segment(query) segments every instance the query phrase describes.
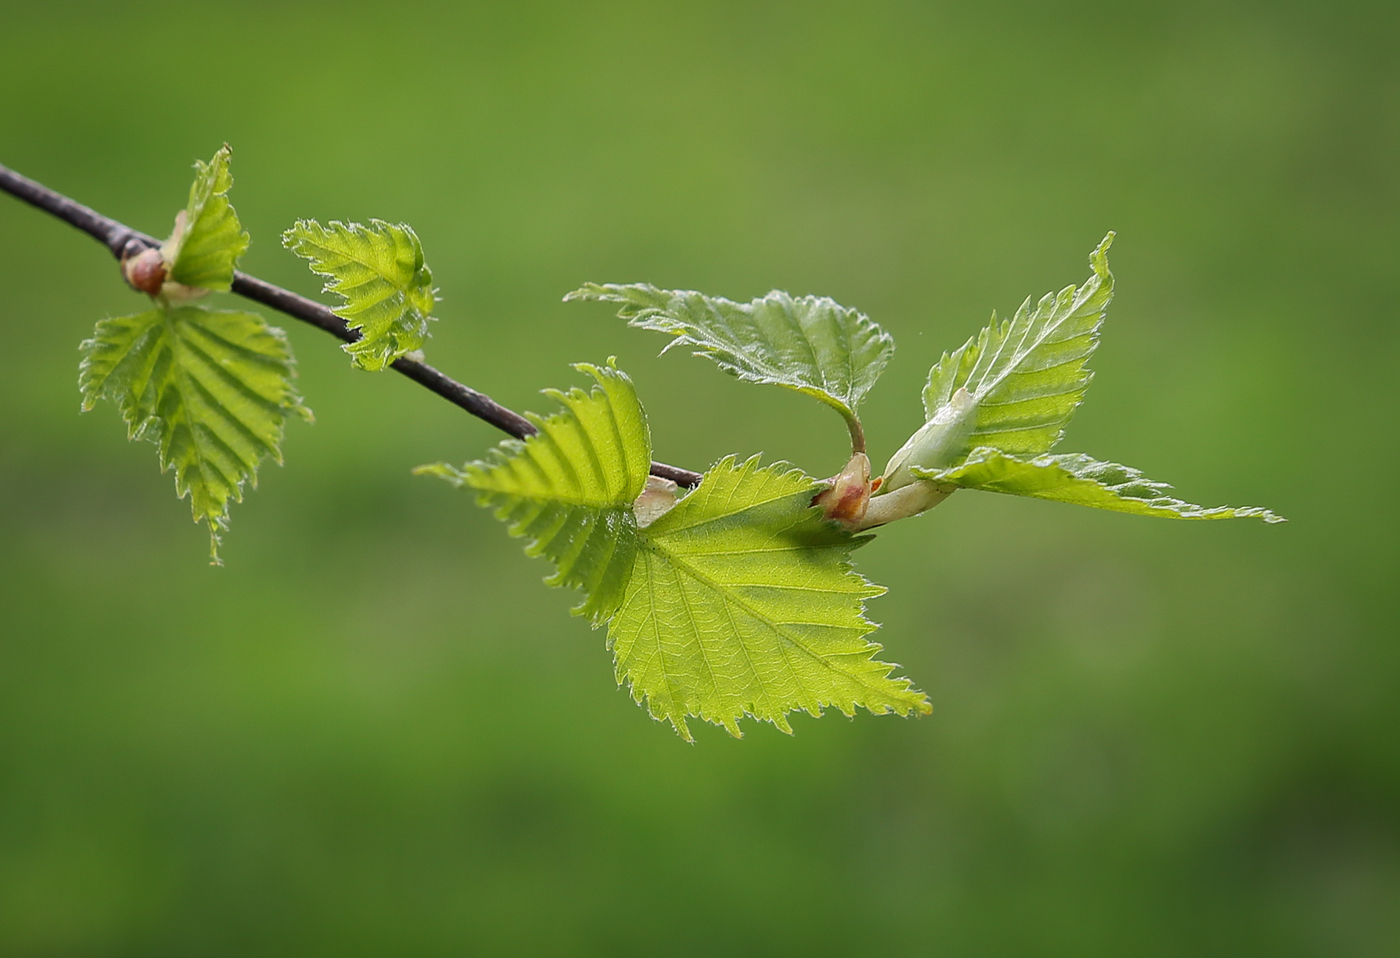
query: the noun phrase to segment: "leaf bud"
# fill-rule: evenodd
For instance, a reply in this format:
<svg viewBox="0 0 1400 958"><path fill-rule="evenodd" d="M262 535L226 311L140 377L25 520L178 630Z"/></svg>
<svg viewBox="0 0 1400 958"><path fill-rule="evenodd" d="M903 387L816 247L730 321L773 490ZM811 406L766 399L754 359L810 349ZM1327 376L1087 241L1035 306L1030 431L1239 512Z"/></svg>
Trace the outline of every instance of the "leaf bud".
<svg viewBox="0 0 1400 958"><path fill-rule="evenodd" d="M916 481L910 467L933 469L947 468L968 451L965 446L975 424L977 404L966 390L960 387L908 441L896 452L887 465L884 475L883 493L892 492Z"/></svg>
<svg viewBox="0 0 1400 958"><path fill-rule="evenodd" d="M160 249L148 248L133 256L124 257L121 264L124 278L131 287L152 296L159 294L166 279L167 268Z"/></svg>
<svg viewBox="0 0 1400 958"><path fill-rule="evenodd" d="M829 481L831 486L815 496L811 504L822 508L826 518L840 523L850 529L859 528L867 510L872 489L870 477L871 468L868 456L862 452L856 452L841 471Z"/></svg>
<svg viewBox="0 0 1400 958"><path fill-rule="evenodd" d="M644 490L634 502L633 509L639 528L645 528L676 506L680 489L675 481L649 475Z"/></svg>
<svg viewBox="0 0 1400 958"><path fill-rule="evenodd" d="M871 501L863 520L855 530L861 531L920 514L939 504L958 488L954 485L937 483L925 480L918 480L887 495L878 496Z"/></svg>

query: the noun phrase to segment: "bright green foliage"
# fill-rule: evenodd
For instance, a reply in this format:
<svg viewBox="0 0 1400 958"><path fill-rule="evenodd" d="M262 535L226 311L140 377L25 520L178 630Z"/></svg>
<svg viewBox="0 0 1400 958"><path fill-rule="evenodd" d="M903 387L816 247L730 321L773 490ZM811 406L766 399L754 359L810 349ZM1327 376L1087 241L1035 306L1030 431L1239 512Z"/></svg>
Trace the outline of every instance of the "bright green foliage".
<svg viewBox="0 0 1400 958"><path fill-rule="evenodd" d="M255 483L258 463L266 455L281 463L280 445L286 413L295 410L310 418L293 385L294 361L283 333L252 313L185 307L155 309L141 314L99 321L92 338L81 343L80 387L86 412L102 397L116 403L126 421L130 439L146 439L158 445L161 470L174 470L178 497L190 496L195 521L205 521L211 533L211 557L218 562L219 533L227 528L229 499L241 500L244 481Z"/></svg>
<svg viewBox="0 0 1400 958"><path fill-rule="evenodd" d="M861 398L872 388L894 352L893 338L865 315L820 296L793 297L779 290L744 305L690 291L662 290L646 284L622 285L588 285L567 295L566 300L596 300L623 304L619 314L635 327L660 331L676 337L666 348L681 345L695 346L694 354L712 358L722 368L744 380L782 385L816 397L837 409L851 423Z"/></svg>
<svg viewBox="0 0 1400 958"><path fill-rule="evenodd" d="M1089 258L1094 273L1079 289L1071 286L1042 298L1032 311L1028 298L1010 322L993 323L933 367L923 396L928 422L890 459L880 491L881 497L922 480L944 494L961 487L1060 501L1140 515L1194 519L1258 517L1273 523L1283 519L1258 507L1202 507L1166 495L1169 485L1146 479L1139 470L1079 454L1049 455L1093 378L1086 365L1097 344L1103 317L1114 290L1106 255L1115 234L1109 233ZM920 511L941 500L942 495L906 496L907 504L890 499L890 509L872 509L884 522Z"/></svg>
<svg viewBox="0 0 1400 958"><path fill-rule="evenodd" d="M1106 256L1115 234L1109 233L1089 257L1093 274L1081 287L1068 286L1057 294L1046 294L1032 310L1028 297L1011 320L991 324L933 368L923 398L928 419L962 387L978 407L969 440L970 446L988 446L1015 454L1048 452L1060 439L1073 411L1081 403L1092 376L1085 365L1097 346L1102 321L1113 294L1113 279Z"/></svg>
<svg viewBox="0 0 1400 958"><path fill-rule="evenodd" d="M442 463L417 469L478 490L478 503L494 507L497 518L510 523L510 535L529 538L528 555L545 555L558 569L546 583L584 589L586 599L572 612L589 617L596 627L608 619L618 607L632 572L637 540L637 523L631 507L644 488L650 466L651 444L647 422L630 379L613 367L575 366L598 381L590 394L576 388L567 393L549 390L545 394L562 402L564 410L548 418L528 416L540 431L524 441L507 440L491 451L489 460L467 464L462 471Z"/></svg>
<svg viewBox="0 0 1400 958"><path fill-rule="evenodd" d="M1262 507L1206 508L1179 500L1135 469L1078 455L1050 455L1093 377L1087 369L1114 286L1107 262L1112 232L1089 257L1093 273L1085 283L1022 305L1010 321L992 323L933 367L923 396L927 421L892 458L880 485L872 484L857 408L893 356L893 338L866 316L826 298L774 291L747 304L644 284L585 286L565 298L616 303L629 324L673 337L664 350L684 344L742 380L780 385L815 397L840 412L850 429L854 454L838 478L820 481L787 464L724 457L685 495L672 483L651 480L651 436L634 385L616 366L576 365L595 380L591 390L544 391L563 408L548 418L528 414L534 435L506 441L461 469L440 462L416 470L471 489L533 556L545 556L555 567L545 583L581 591L574 613L607 628L617 678L649 712L691 742L690 717L722 726L736 738L747 715L789 732L791 712L929 713L929 699L878 655L864 604L885 591L852 570L850 554L872 537L854 533L923 512L959 488L993 491L1143 515L1193 519L1248 517L1284 521ZM293 386L294 363L284 335L251 313L175 305L208 290L228 291L248 238L228 200L230 148L226 144L208 164L199 163L187 206L161 250L123 263L129 285L153 294L156 309L102 322L81 346L80 384L85 412L103 397L119 405L130 435L157 444L161 469L175 472L177 494L209 528L214 562L229 509L266 455L278 460L287 413L309 414ZM436 298L420 241L407 224L299 221L281 237L344 302L334 310L361 338L343 347L360 369L381 370L423 345Z"/></svg>
<svg viewBox="0 0 1400 958"><path fill-rule="evenodd" d="M619 683L626 679L638 703L645 699L653 717L669 719L683 738L692 738L684 718L695 715L739 735L738 719L747 713L791 732L785 714L800 708L816 716L829 704L850 716L859 705L875 713L930 712L928 700L905 679L888 677L894 666L872 659L881 648L864 637L877 627L863 616L864 600L885 592L850 569L849 552L864 541L827 521L809 504L820 484L796 469L780 464L760 468L756 457L740 464L729 456L709 470L699 487L641 533L635 566L623 605L608 627Z"/></svg>
<svg viewBox="0 0 1400 958"><path fill-rule="evenodd" d="M923 398L928 421L892 459L886 470L886 490L893 490L912 481L909 467L940 468L957 463L976 447L987 446L1016 455L1033 455L1048 452L1061 438L1072 413L1082 400L1093 374L1085 366L1098 344L1100 327L1114 288L1106 254L1115 234L1109 233L1089 258L1094 274L1080 287L1069 286L1057 294L1046 294L1032 309L1028 298L1009 322L996 320L933 367Z"/></svg>
<svg viewBox="0 0 1400 958"><path fill-rule="evenodd" d="M355 223L332 222L324 227L314 220L301 220L283 233L283 245L309 261L312 271L327 278L324 291L337 293L346 301L334 311L362 334L360 339L343 347L358 368L380 371L403 355L421 347L428 334L428 324L436 298L419 239L409 226L372 219L368 227Z"/></svg>
<svg viewBox="0 0 1400 958"><path fill-rule="evenodd" d="M809 503L821 484L792 467L726 458L707 473L700 486L649 525L640 528L632 508L646 486L651 454L648 426L631 381L617 369L578 365L598 382L591 392L547 392L565 408L547 419L530 416L541 432L523 441L507 440L485 460L458 469L440 463L417 470L478 490L478 504L491 507L513 535L529 539L526 553L550 558L557 570L546 582L583 589L586 598L573 610L599 625L608 621L618 681L627 681L636 699L690 740L686 716L698 716L739 734L738 720L747 713L791 731L785 715L799 708L817 715L830 704L851 715L857 705L876 713L929 711L928 700L904 679L890 679L891 665L873 660L880 647L864 637L877 627L863 616L864 600L884 592L849 569L849 552L865 541L824 520Z"/></svg>
<svg viewBox="0 0 1400 958"><path fill-rule="evenodd" d="M187 208L177 215L174 231L161 248L162 256L168 266L170 279L187 286L217 291L229 291L236 262L249 245L249 236L241 227L227 196L233 182L229 167L231 149L226 143L207 164L196 160L196 177L191 187Z"/></svg>
<svg viewBox="0 0 1400 958"><path fill-rule="evenodd" d="M1114 463L1097 461L1082 454L1044 455L1029 459L1013 457L993 448L980 446L958 467L941 470L912 469L915 477L939 484L1046 499L1132 514L1181 519L1216 519L1258 517L1269 523L1286 521L1280 516L1260 507L1202 507L1166 495L1171 485L1146 479L1139 470Z"/></svg>

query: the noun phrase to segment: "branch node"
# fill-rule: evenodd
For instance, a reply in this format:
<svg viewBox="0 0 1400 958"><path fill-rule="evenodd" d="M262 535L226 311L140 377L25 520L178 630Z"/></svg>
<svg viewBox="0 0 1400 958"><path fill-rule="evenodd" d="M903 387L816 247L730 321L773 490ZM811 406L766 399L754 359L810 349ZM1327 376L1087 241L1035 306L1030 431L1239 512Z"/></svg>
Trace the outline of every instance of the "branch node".
<svg viewBox="0 0 1400 958"><path fill-rule="evenodd" d="M154 297L160 293L167 276L167 269L160 250L143 246L133 255L130 250L137 244L135 240L128 240L121 255L121 265L123 277L132 288Z"/></svg>

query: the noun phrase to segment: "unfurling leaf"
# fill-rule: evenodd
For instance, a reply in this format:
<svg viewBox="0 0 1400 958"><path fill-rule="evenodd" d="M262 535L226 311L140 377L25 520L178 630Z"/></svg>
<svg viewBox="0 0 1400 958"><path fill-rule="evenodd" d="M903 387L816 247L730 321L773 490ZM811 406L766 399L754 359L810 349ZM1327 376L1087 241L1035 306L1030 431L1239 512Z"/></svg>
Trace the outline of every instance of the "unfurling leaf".
<svg viewBox="0 0 1400 958"><path fill-rule="evenodd" d="M425 265L421 243L410 226L371 219L369 226L332 221L324 227L314 220L301 220L282 234L283 246L309 261L312 271L327 278L323 291L337 293L346 301L333 311L361 333L360 339L343 347L358 368L380 371L402 356L421 347L427 337L431 311L436 300L430 269Z"/></svg>
<svg viewBox="0 0 1400 958"><path fill-rule="evenodd" d="M528 538L527 554L546 556L558 569L546 583L583 589L586 598L572 612L588 616L595 626L604 623L618 607L633 570L638 524L632 507L647 485L651 448L648 424L629 377L614 368L576 365L598 382L589 394L576 388L567 393L549 390L545 394L562 402L564 410L547 418L528 415L540 432L523 441L508 439L492 450L487 460L467 464L462 470L442 463L418 468L417 472L435 475L478 490L478 503L494 507L497 518L510 523L510 535Z"/></svg>
<svg viewBox="0 0 1400 958"><path fill-rule="evenodd" d="M218 535L227 528L229 499L241 500L245 480L256 486L256 467L265 455L281 463L280 447L286 414L295 410L310 418L293 385L294 362L284 334L255 314L187 306L166 308L99 322L92 338L81 343L80 387L86 411L101 397L113 401L121 411L131 439L146 439L158 445L161 471L174 470L178 497L190 496L194 520L206 522L211 535L211 557L217 562Z"/></svg>
<svg viewBox="0 0 1400 958"><path fill-rule="evenodd" d="M1097 346L1103 317L1113 294L1113 277L1107 264L1107 252L1115 234L1109 233L1089 257L1093 273L1084 285L1045 295L1032 309L1029 297L1010 320L998 322L994 313L991 324L933 367L923 396L927 422L892 458L885 471L884 490L890 492L913 481L912 466L935 470L955 465L975 448L986 446L1015 455L1034 455L1047 452L1061 439L1066 424L1083 398L1092 376L1085 365Z"/></svg>
<svg viewBox="0 0 1400 958"><path fill-rule="evenodd" d="M811 395L836 408L850 424L854 421L857 406L881 374L895 350L892 337L865 315L820 296L793 297L779 290L745 305L691 291L662 290L646 284L620 285L589 284L567 295L566 300L596 300L623 304L618 314L633 326L663 332L676 338L666 347L694 346L694 354L713 359L721 368L746 381L781 385Z"/></svg>
<svg viewBox="0 0 1400 958"><path fill-rule="evenodd" d="M817 716L830 704L850 716L858 705L874 713L930 712L929 700L905 679L888 677L894 666L872 658L882 648L864 637L878 627L863 616L864 601L885 591L851 570L848 553L864 541L826 520L809 504L820 483L785 463L760 467L756 457L740 464L729 456L707 472L699 487L642 532L624 602L608 627L618 681L628 681L635 700L646 703L653 717L668 719L683 738L692 739L685 718L691 715L723 726L738 737L738 720L747 714L792 732L785 715L799 708Z"/></svg>
<svg viewBox="0 0 1400 958"><path fill-rule="evenodd" d="M231 149L226 143L208 163L196 162L196 177L191 187L187 208L177 215L174 231L161 248L169 279L184 286L217 291L229 291L236 263L249 244L249 235L241 227L227 196L233 182L229 167Z"/></svg>
<svg viewBox="0 0 1400 958"><path fill-rule="evenodd" d="M1017 458L991 447L979 447L959 466L939 471L913 467L916 478L938 485L1032 497L1145 516L1188 519L1260 518L1269 523L1286 521L1281 517L1260 507L1202 507L1168 496L1169 484L1149 480L1138 470L1114 463L1097 461L1083 454L1044 455L1033 458Z"/></svg>

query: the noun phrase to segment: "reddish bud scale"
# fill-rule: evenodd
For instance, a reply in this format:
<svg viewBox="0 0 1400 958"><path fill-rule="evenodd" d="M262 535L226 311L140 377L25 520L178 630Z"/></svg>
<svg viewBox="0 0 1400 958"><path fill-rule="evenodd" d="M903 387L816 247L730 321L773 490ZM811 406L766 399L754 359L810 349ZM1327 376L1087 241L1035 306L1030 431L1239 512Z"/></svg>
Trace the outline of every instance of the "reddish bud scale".
<svg viewBox="0 0 1400 958"><path fill-rule="evenodd" d="M167 276L167 269L159 249L147 249L136 255L122 260L123 275L129 285L136 290L155 296L160 293Z"/></svg>
<svg viewBox="0 0 1400 958"><path fill-rule="evenodd" d="M831 487L813 497L812 504L822 508L827 519L839 522L850 529L858 529L865 517L872 490L869 458L862 452L857 452L851 458L841 472L830 479Z"/></svg>

